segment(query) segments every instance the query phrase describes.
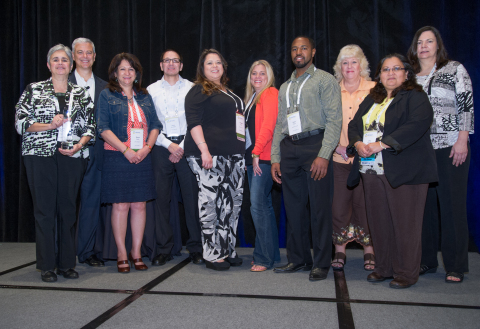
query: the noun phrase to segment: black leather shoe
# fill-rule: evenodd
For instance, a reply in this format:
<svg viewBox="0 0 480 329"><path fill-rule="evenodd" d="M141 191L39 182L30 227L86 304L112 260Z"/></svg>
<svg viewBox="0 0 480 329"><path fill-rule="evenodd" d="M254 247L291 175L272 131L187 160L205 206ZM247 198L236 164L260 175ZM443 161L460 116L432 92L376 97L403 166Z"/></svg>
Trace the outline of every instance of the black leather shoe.
<svg viewBox="0 0 480 329"><path fill-rule="evenodd" d="M153 259L152 264L154 266L160 266L166 264L166 262L173 259L173 256L170 254L159 254Z"/></svg>
<svg viewBox="0 0 480 329"><path fill-rule="evenodd" d="M391 288L398 289L402 289L407 288L413 285L411 284L410 284L406 281L402 279L396 278L390 282L389 285Z"/></svg>
<svg viewBox="0 0 480 329"><path fill-rule="evenodd" d="M42 281L47 282L56 282L57 280L57 275L53 272L55 271L42 271L41 276Z"/></svg>
<svg viewBox="0 0 480 329"><path fill-rule="evenodd" d="M388 278L382 276L376 272L373 272L367 276L367 281L370 282L381 282L386 280Z"/></svg>
<svg viewBox="0 0 480 329"><path fill-rule="evenodd" d="M100 260L96 255L92 255L86 259L83 263L85 263L89 265L89 266L96 267L101 267L105 266L104 261Z"/></svg>
<svg viewBox="0 0 480 329"><path fill-rule="evenodd" d="M237 266L241 266L243 262L243 259L237 256L235 257L228 257L227 256L226 261L231 264L229 265L234 267Z"/></svg>
<svg viewBox="0 0 480 329"><path fill-rule="evenodd" d="M224 271L229 269L230 267L230 263L226 261L222 262L210 262L205 260L206 267L217 271Z"/></svg>
<svg viewBox="0 0 480 329"><path fill-rule="evenodd" d="M64 278L69 279L75 279L79 278L79 274L73 269L69 269L65 271L58 269L57 268L56 274L59 275L63 275Z"/></svg>
<svg viewBox="0 0 480 329"><path fill-rule="evenodd" d="M420 268L419 275L423 275L429 273L436 273L437 269L437 266L421 265Z"/></svg>
<svg viewBox="0 0 480 329"><path fill-rule="evenodd" d="M193 252L191 253L190 254L190 258L193 264L200 264L204 263L204 261L202 253L198 252Z"/></svg>
<svg viewBox="0 0 480 329"><path fill-rule="evenodd" d="M326 279L329 271L329 267L322 268L316 267L312 269L309 275L309 280L312 281L317 281Z"/></svg>
<svg viewBox="0 0 480 329"><path fill-rule="evenodd" d="M296 272L300 270L306 271L310 271L312 268L312 264L300 264L288 263L287 265L279 267L274 268L274 272L279 273L291 273Z"/></svg>

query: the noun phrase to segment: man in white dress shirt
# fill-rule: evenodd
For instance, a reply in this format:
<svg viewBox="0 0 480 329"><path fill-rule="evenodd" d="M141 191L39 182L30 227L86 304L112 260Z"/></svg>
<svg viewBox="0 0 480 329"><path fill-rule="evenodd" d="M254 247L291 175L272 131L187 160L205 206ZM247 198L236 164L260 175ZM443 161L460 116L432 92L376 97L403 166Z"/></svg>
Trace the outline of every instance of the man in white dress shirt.
<svg viewBox="0 0 480 329"><path fill-rule="evenodd" d="M155 256L151 264L157 266L164 265L167 261L172 259L171 252L174 244L173 233L170 223L170 211L171 191L175 172L176 170L181 190L189 238L186 245L193 263L199 264L203 262L201 237L198 212L198 185L195 177L190 169L184 156L183 141L187 128L184 105L185 97L193 83L181 77L180 72L183 67L183 57L174 50L168 49L161 56L160 68L164 73L162 79L146 87L153 99L156 111L163 128L156 141L156 145L152 150L152 158L154 170L157 195L155 203L155 225L156 245Z"/></svg>

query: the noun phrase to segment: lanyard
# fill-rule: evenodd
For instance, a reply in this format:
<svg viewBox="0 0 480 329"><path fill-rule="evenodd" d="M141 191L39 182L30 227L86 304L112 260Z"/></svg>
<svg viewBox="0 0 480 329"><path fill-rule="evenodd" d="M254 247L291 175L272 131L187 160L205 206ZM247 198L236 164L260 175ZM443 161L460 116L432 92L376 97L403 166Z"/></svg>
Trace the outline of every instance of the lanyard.
<svg viewBox="0 0 480 329"><path fill-rule="evenodd" d="M393 99L390 99L390 100L382 102L381 104L377 104L374 109L373 109L368 113L366 121L366 125L370 123L370 118L375 109L380 106L381 107L377 116L376 121L378 125L381 116L386 110Z"/></svg>
<svg viewBox="0 0 480 329"><path fill-rule="evenodd" d="M299 105L301 96L301 94L303 87L306 82L310 77L310 73L308 76L301 85L298 92L297 101L297 105ZM290 108L289 91L292 81L290 81L288 85L286 93L287 109ZM314 71L316 71L316 67L314 67Z"/></svg>
<svg viewBox="0 0 480 329"><path fill-rule="evenodd" d="M253 106L253 104L252 104L254 99L256 95L256 93L254 93L251 98L249 102L247 103L246 108L246 118L245 122L248 122L249 114L251 113L251 109ZM252 106L250 106L251 104Z"/></svg>
<svg viewBox="0 0 480 329"><path fill-rule="evenodd" d="M427 91L426 88L430 79L431 79L436 70L437 67L436 62L435 64L431 71L424 82L423 86L422 86L424 91Z"/></svg>
<svg viewBox="0 0 480 329"><path fill-rule="evenodd" d="M138 105L134 96L136 95L133 95L132 97L134 104L132 107L128 102L128 96L127 99L127 105L129 109L131 120L133 123L134 121L134 116L132 108L133 106L136 110L137 117L140 123L142 122L142 120L139 109ZM124 92L122 90L122 95L125 96L126 96Z"/></svg>
<svg viewBox="0 0 480 329"><path fill-rule="evenodd" d="M233 99L236 105L236 109L238 110L238 106L236 101L235 98L226 92L222 90L221 90L223 93L227 95ZM235 95L232 91L231 93L240 100L241 108L243 114L244 106L243 108L243 103L237 95Z"/></svg>
<svg viewBox="0 0 480 329"><path fill-rule="evenodd" d="M166 89L163 83L168 83L165 81L162 83L163 97L165 104L165 116L166 118L169 117L168 112L168 106L167 102ZM180 96L181 84L179 83L180 81L177 83L179 84L178 89L176 100L175 111L175 117L178 117L178 109Z"/></svg>

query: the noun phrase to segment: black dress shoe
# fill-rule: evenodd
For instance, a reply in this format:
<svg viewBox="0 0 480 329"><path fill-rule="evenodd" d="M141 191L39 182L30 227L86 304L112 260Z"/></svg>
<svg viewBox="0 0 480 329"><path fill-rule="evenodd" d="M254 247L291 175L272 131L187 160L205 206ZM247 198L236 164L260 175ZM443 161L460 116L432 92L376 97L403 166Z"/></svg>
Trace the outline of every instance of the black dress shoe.
<svg viewBox="0 0 480 329"><path fill-rule="evenodd" d="M390 282L389 285L391 288L398 289L402 289L407 288L413 285L414 284L409 284L408 282L404 280L399 278L396 278Z"/></svg>
<svg viewBox="0 0 480 329"><path fill-rule="evenodd" d="M41 276L42 281L47 282L56 282L57 280L57 275L53 272L55 271L42 271Z"/></svg>
<svg viewBox="0 0 480 329"><path fill-rule="evenodd" d="M237 266L241 266L243 262L243 259L237 256L235 257L228 257L227 256L226 261L231 264L229 265L234 267Z"/></svg>
<svg viewBox="0 0 480 329"><path fill-rule="evenodd" d="M206 267L217 271L224 271L229 269L231 264L230 263L226 261L222 262L210 262L205 260Z"/></svg>
<svg viewBox="0 0 480 329"><path fill-rule="evenodd" d="M170 254L159 254L153 259L152 264L154 266L160 266L166 264L166 262L173 259L173 256Z"/></svg>
<svg viewBox="0 0 480 329"><path fill-rule="evenodd" d="M326 279L329 271L329 267L322 268L316 267L312 269L309 275L309 280L312 281L317 281Z"/></svg>
<svg viewBox="0 0 480 329"><path fill-rule="evenodd" d="M56 275L63 275L64 278L69 279L75 279L79 278L79 274L73 269L69 269L64 271L64 270L57 269L56 273L58 274Z"/></svg>
<svg viewBox="0 0 480 329"><path fill-rule="evenodd" d="M420 268L419 275L423 275L429 273L436 273L437 269L437 266L421 265Z"/></svg>
<svg viewBox="0 0 480 329"><path fill-rule="evenodd" d="M95 267L101 267L105 266L104 261L100 260L96 255L91 255L91 256L87 258L84 262L90 266Z"/></svg>
<svg viewBox="0 0 480 329"><path fill-rule="evenodd" d="M296 272L300 270L306 271L310 271L312 268L312 264L300 264L288 263L287 265L279 267L274 268L274 272L279 273L291 273Z"/></svg>
<svg viewBox="0 0 480 329"><path fill-rule="evenodd" d="M191 253L190 254L190 258L193 264L200 264L204 263L204 261L202 253L198 252L193 252Z"/></svg>
<svg viewBox="0 0 480 329"><path fill-rule="evenodd" d="M376 272L373 272L367 276L367 281L370 282L381 282L386 280L388 278L382 276ZM389 278L391 278L390 276Z"/></svg>

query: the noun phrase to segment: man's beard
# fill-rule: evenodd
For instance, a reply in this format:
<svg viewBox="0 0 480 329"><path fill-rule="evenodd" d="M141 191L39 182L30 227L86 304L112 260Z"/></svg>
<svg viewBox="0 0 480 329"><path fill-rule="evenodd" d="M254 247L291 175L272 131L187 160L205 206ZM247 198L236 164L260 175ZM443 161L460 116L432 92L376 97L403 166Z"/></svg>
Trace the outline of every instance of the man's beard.
<svg viewBox="0 0 480 329"><path fill-rule="evenodd" d="M311 63L312 59L308 60L310 61L305 61L304 63L300 63L296 61L294 61L294 65L296 68L300 68L300 69L305 67Z"/></svg>

